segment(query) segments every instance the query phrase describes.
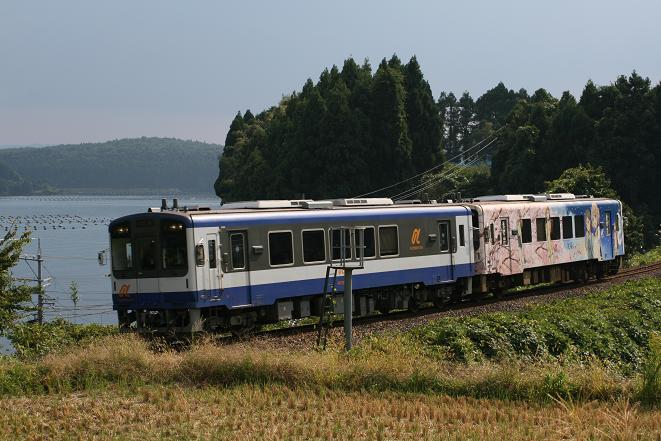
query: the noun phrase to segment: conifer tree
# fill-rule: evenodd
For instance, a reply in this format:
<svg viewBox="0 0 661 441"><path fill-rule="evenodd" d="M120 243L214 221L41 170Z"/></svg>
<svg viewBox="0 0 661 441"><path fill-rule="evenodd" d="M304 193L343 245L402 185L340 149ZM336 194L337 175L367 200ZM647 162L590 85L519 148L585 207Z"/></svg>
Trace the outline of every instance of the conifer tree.
<svg viewBox="0 0 661 441"><path fill-rule="evenodd" d="M35 290L31 287L21 285L17 285L12 282L10 270L18 263L21 252L23 248L30 240L30 233L26 231L20 237L16 238L16 229L12 226L0 241L0 335L6 333L9 326L21 317L22 312L23 313L34 309L25 305L30 301L32 293Z"/></svg>
<svg viewBox="0 0 661 441"><path fill-rule="evenodd" d="M372 99L370 119L372 140L371 152L372 177L371 182L374 187L380 187L412 175L413 167L411 161L411 142L406 121L405 100L405 91L403 83L403 77L399 69L391 68L384 58L374 76L371 95Z"/></svg>
<svg viewBox="0 0 661 441"><path fill-rule="evenodd" d="M441 163L443 159L441 148L441 124L439 115L436 108L429 84L425 81L415 55L404 68L405 76L406 102L406 111L409 134L412 144L412 160L416 173L421 172Z"/></svg>
<svg viewBox="0 0 661 441"><path fill-rule="evenodd" d="M460 146L459 142L460 134L459 120L460 116L459 114L460 110L458 101L454 93L450 92L444 99L445 113L444 121L445 125L445 140L444 144L446 157L455 162L459 162L458 155Z"/></svg>
<svg viewBox="0 0 661 441"><path fill-rule="evenodd" d="M237 141L239 134L243 129L245 124L244 125L244 120L242 116L240 110L231 123L229 130L226 137L224 147L226 148L234 146Z"/></svg>
<svg viewBox="0 0 661 441"><path fill-rule="evenodd" d="M458 130L460 139L459 144L459 151L457 153L462 155L459 162L463 163L466 159L463 152L470 148L471 134L473 126L476 124L475 120L474 101L470 95L466 90L462 95L458 103L459 108L458 123Z"/></svg>

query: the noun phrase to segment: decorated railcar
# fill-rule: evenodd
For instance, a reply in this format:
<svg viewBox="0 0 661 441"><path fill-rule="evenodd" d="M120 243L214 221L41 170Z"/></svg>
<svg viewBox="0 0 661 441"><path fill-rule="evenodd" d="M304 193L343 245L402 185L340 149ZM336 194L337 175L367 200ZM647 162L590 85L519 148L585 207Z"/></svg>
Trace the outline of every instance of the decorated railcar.
<svg viewBox="0 0 661 441"><path fill-rule="evenodd" d="M624 252L623 220L621 202L610 199L578 197L572 194L554 194L550 195L502 195L476 198L471 204L476 223L479 227L479 239L476 231L475 266L480 279L475 282L475 291L497 293L509 287L547 282L560 282L574 280L584 280L616 272L621 265Z"/></svg>
<svg viewBox="0 0 661 441"><path fill-rule="evenodd" d="M621 204L614 200L561 195L511 195L483 197L457 203L444 203L412 201L396 203L389 199L343 199L331 201L257 201L226 204L219 208L163 206L114 220L110 225L113 305L122 328L148 332L240 331L258 324L320 315L328 266L347 257L354 260L361 249L363 268L353 273L354 315L366 315L432 303L439 306L491 292L497 294L512 286L585 279L616 271L624 253ZM343 312L343 277L341 273L334 284L336 313ZM354 227L362 230L360 243L347 247L351 240L343 236Z"/></svg>

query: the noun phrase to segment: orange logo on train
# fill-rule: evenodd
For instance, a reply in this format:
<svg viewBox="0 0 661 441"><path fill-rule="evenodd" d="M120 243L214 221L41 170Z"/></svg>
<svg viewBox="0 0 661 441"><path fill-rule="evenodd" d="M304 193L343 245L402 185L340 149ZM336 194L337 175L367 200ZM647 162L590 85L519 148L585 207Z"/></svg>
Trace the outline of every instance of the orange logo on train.
<svg viewBox="0 0 661 441"><path fill-rule="evenodd" d="M129 296L129 291L130 285L128 284L123 284L120 288L118 292L119 297L123 297L124 298Z"/></svg>
<svg viewBox="0 0 661 441"><path fill-rule="evenodd" d="M415 250L422 249L423 248L421 244L421 228L416 227L412 230L410 244L410 248L411 250Z"/></svg>

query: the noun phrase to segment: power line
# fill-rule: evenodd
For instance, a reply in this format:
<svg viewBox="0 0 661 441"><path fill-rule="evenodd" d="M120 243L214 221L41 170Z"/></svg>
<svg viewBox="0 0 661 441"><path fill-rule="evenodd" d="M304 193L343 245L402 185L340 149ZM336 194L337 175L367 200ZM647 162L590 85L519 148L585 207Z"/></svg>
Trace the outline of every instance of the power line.
<svg viewBox="0 0 661 441"><path fill-rule="evenodd" d="M506 126L503 126L497 130L474 145L458 154L427 170L421 172L413 176L392 184L354 197L354 198L358 198L367 196L385 190L389 189L416 178L424 175L428 173L441 167L447 163L460 158L465 155L469 151L477 147L485 141L499 133Z"/></svg>
<svg viewBox="0 0 661 441"><path fill-rule="evenodd" d="M445 179L451 174L462 169L467 165L453 164L451 168L434 177L429 181L423 182L391 197L392 199L403 198L417 193L425 188L429 188L431 183L437 183ZM469 155L469 158L473 157L478 158L480 153L492 145L492 144L499 139L496 137L483 147ZM478 162L473 160L474 162Z"/></svg>
<svg viewBox="0 0 661 441"><path fill-rule="evenodd" d="M469 156L470 160L462 165L457 164L452 168L433 178L394 196L392 196L392 199L404 199L434 186L446 179L457 176L464 168L475 164L481 160L478 154L475 157Z"/></svg>
<svg viewBox="0 0 661 441"><path fill-rule="evenodd" d="M456 177L464 168L477 163L482 159L477 155L463 165L458 165L453 169L446 174L443 174L423 183L416 187L393 197L394 198L405 198L410 197L423 191L433 187L440 183L444 180L452 177Z"/></svg>
<svg viewBox="0 0 661 441"><path fill-rule="evenodd" d="M87 260L95 261L99 260L96 258L92 258L76 256L54 256L51 255L47 256L43 256L43 257L51 259L72 260Z"/></svg>

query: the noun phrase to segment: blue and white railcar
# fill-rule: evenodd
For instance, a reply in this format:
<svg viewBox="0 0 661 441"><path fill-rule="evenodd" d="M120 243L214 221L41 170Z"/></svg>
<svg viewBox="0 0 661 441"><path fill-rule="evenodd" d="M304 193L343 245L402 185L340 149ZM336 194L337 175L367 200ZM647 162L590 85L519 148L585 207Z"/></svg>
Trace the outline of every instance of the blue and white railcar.
<svg viewBox="0 0 661 441"><path fill-rule="evenodd" d="M393 204L389 199L345 199L321 203L310 201L262 201L228 204L217 210L194 208L170 209L166 207L116 219L110 225L112 272L113 307L118 313L120 326L135 326L139 330L186 332L201 330L225 330L281 320L319 314L327 266L340 257L340 227L364 227L364 268L354 272L354 313L359 315L410 307L425 301L440 303L470 291L475 270L470 207L459 204ZM337 311L342 311L341 296L336 305ZM341 280L336 285L341 293L343 284Z"/></svg>

